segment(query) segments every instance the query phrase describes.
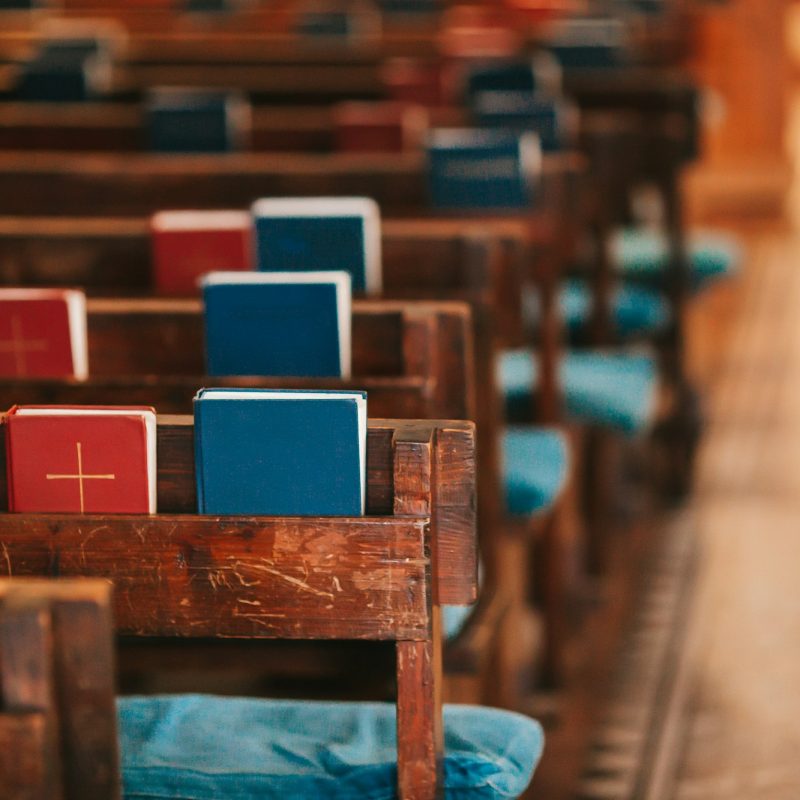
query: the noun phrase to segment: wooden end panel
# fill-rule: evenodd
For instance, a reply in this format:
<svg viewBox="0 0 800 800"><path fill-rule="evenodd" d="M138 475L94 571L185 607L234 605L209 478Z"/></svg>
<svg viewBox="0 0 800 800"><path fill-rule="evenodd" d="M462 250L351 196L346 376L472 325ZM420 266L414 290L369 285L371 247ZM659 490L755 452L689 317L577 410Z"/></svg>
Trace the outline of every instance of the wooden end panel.
<svg viewBox="0 0 800 800"><path fill-rule="evenodd" d="M0 800L65 800L61 788L51 768L52 762L51 740L47 715L41 712L5 712L0 712Z"/></svg>
<svg viewBox="0 0 800 800"><path fill-rule="evenodd" d="M417 518L228 518L167 516L149 517L118 516L6 515L2 521L0 568L10 576L104 577L113 581L115 588L115 616L120 633L157 636L289 638L424 639L428 626L426 572L428 565L425 550L429 520Z"/></svg>

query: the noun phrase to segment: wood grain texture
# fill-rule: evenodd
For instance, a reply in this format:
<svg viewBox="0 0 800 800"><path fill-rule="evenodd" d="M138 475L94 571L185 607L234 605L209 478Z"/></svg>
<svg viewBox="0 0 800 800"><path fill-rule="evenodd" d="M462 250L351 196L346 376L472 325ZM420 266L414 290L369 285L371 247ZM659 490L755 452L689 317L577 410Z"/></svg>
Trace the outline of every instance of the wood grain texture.
<svg viewBox="0 0 800 800"><path fill-rule="evenodd" d="M54 783L51 774L53 755L49 745L47 716L43 713L32 711L21 712L3 711L0 715L0 800L63 800L60 784Z"/></svg>
<svg viewBox="0 0 800 800"><path fill-rule="evenodd" d="M222 518L161 515L157 517L113 517L41 515L7 515L2 519L0 532L6 572L9 576L106 577L115 585L115 615L118 631L134 635L269 638L421 638L426 634L426 568L425 541L428 525L426 519L362 518Z"/></svg>
<svg viewBox="0 0 800 800"><path fill-rule="evenodd" d="M29 764L29 776L20 779L29 787L37 787L43 776L53 788L51 796L69 800L81 800L88 797L116 800L121 796L112 656L112 623L110 611L110 587L107 581L60 581L0 579L0 656L2 660L3 703L9 713L35 711L41 718L42 743L20 739L10 745L20 762Z"/></svg>
<svg viewBox="0 0 800 800"><path fill-rule="evenodd" d="M473 411L473 395L469 309L458 303L355 301L353 312L353 378L348 380L295 378L222 378L205 376L202 307L199 300L174 300L94 299L88 303L88 322L90 378L85 381L0 379L0 408L16 404L152 404L161 413L190 413L196 390L208 385L309 388L352 388L368 391L371 414L381 417L420 418L471 418Z"/></svg>
<svg viewBox="0 0 800 800"><path fill-rule="evenodd" d="M9 778L9 783L21 783L24 797L25 785L30 786L31 797L53 797L66 800L62 775L62 754L60 748L60 717L57 701L54 674L54 634L48 605L44 598L12 594L3 597L0 607L0 676L2 692L2 711L0 718L12 725L22 724L20 719L14 719L14 714L36 712L37 719L30 719L18 733L22 738L18 741L6 742L10 752L25 764L23 772ZM9 767L13 771L20 769L21 765Z"/></svg>
<svg viewBox="0 0 800 800"><path fill-rule="evenodd" d="M476 553L474 424L467 422L457 422L370 420L367 453L367 515L391 515L394 511L394 465L393 438L398 431L418 430L420 425L437 434L437 494L440 499L435 509L438 546L446 555L438 581L442 602L469 603L475 598ZM192 515L196 510L192 419L188 417L161 417L158 426L158 507L161 514ZM6 531L15 525L16 514L0 518L0 544ZM0 475L0 503L7 509L6 477L4 470ZM194 517L200 527L210 524L210 518ZM0 437L5 438L5 428L0 424ZM247 526L233 525L238 530L245 531ZM4 441L0 441L0 453L5 451ZM160 525L160 516L154 521Z"/></svg>

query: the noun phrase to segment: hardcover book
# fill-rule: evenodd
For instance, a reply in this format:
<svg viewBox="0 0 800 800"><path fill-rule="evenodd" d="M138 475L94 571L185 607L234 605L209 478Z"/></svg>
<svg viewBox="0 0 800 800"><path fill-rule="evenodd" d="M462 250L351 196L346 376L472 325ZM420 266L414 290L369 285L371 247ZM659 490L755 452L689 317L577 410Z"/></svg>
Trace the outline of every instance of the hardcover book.
<svg viewBox="0 0 800 800"><path fill-rule="evenodd" d="M381 289L381 244L380 213L377 205L372 199L353 197L314 198L270 198L256 201L252 209L255 220L257 265L261 271L317 271L344 270L351 274L353 291L373 293Z"/></svg>
<svg viewBox="0 0 800 800"><path fill-rule="evenodd" d="M366 454L367 400L364 392L203 389L195 398L195 447L198 511L205 514L314 516L319 515L357 516L364 513L366 489Z"/></svg>
<svg viewBox="0 0 800 800"><path fill-rule="evenodd" d="M561 92L561 69L556 59L550 53L539 53L531 58L525 59L497 59L475 63L468 68L465 78L466 97L471 99L480 92L495 91L512 91L553 95Z"/></svg>
<svg viewBox="0 0 800 800"><path fill-rule="evenodd" d="M628 33L625 25L620 19L587 17L562 20L552 28L552 35L546 46L565 69L592 69L613 68L623 66L627 60Z"/></svg>
<svg viewBox="0 0 800 800"><path fill-rule="evenodd" d="M102 51L92 52L82 50L80 46L73 49L65 47L44 50L23 66L14 91L16 96L27 101L48 102L82 102L101 95L111 89L112 67L108 53Z"/></svg>
<svg viewBox="0 0 800 800"><path fill-rule="evenodd" d="M155 88L149 93L147 104L147 121L150 149L155 152L174 153L216 153L237 151L245 148L249 138L251 115L249 103L241 93L189 88Z"/></svg>
<svg viewBox="0 0 800 800"><path fill-rule="evenodd" d="M7 466L9 509L14 512L121 513L156 513L156 413L151 407L19 406L10 410L6 418Z"/></svg>
<svg viewBox="0 0 800 800"><path fill-rule="evenodd" d="M541 167L541 150L538 138L535 134L481 129L443 129L432 132L428 144L428 167L429 189L432 205L436 208L450 210L474 210L483 209L506 210L527 208L531 204L534 183Z"/></svg>
<svg viewBox="0 0 800 800"><path fill-rule="evenodd" d="M85 294L77 290L0 288L0 376L23 378L68 378L85 379L88 375L88 350Z"/></svg>
<svg viewBox="0 0 800 800"><path fill-rule="evenodd" d="M202 281L205 310L206 344L208 374L218 376L238 375L328 377L349 377L351 356L351 291L349 273L338 272L273 273L212 273Z"/></svg>
<svg viewBox="0 0 800 800"><path fill-rule="evenodd" d="M401 153L415 150L421 146L428 121L427 112L423 107L408 104L389 102L345 102L334 108L334 132L337 150L344 152Z"/></svg>
<svg viewBox="0 0 800 800"><path fill-rule="evenodd" d="M252 223L250 215L243 211L197 211L162 211L152 216L150 223L155 288L160 294L178 296L198 294L201 276L214 271L241 271L253 269L254 261Z"/></svg>
<svg viewBox="0 0 800 800"><path fill-rule="evenodd" d="M476 122L483 127L502 128L536 133L539 137L543 151L550 152L561 150L569 146L577 138L578 110L574 105L560 98L545 98L521 91L487 91L478 93L472 97L472 109Z"/></svg>

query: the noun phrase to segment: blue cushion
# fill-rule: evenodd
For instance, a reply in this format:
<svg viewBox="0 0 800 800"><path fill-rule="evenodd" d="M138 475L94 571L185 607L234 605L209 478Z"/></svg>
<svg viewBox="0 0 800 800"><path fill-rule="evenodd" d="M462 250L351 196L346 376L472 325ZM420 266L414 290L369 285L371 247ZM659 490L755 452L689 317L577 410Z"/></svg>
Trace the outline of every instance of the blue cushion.
<svg viewBox="0 0 800 800"><path fill-rule="evenodd" d="M668 248L665 236L657 231L638 229L625 229L617 231L612 241L612 258L617 269L625 278L645 280L657 280L668 264ZM688 247L691 264L693 285L698 288L711 281L736 273L742 260L742 249L734 237L719 232L695 231L688 235Z"/></svg>
<svg viewBox="0 0 800 800"><path fill-rule="evenodd" d="M630 434L642 432L650 425L655 415L657 392L657 366L652 356L635 353L617 353L601 351L577 351L565 353L560 363L560 379L567 413L581 421L615 429ZM512 419L524 419L530 415L531 394L538 380L536 361L527 350L506 351L500 359L499 378L506 404L507 415Z"/></svg>
<svg viewBox="0 0 800 800"><path fill-rule="evenodd" d="M641 286L622 284L615 289L612 309L616 332L624 337L656 332L666 325L670 317L669 307L664 297L657 291ZM587 325L590 320L592 303L590 289L584 281L569 281L562 287L560 300L563 319L571 331L576 331Z"/></svg>
<svg viewBox="0 0 800 800"><path fill-rule="evenodd" d="M304 800L312 798L343 800L391 800L396 797L396 738L394 705L378 703L343 703L259 700L196 695L123 698L118 702L124 793L126 800ZM464 800L518 797L528 784L543 749L543 733L537 722L518 714L473 706L449 706L445 708L445 746L444 783L448 800Z"/></svg>
<svg viewBox="0 0 800 800"><path fill-rule="evenodd" d="M444 638L448 641L456 638L461 632L466 624L474 609L474 606L442 606L442 626Z"/></svg>
<svg viewBox="0 0 800 800"><path fill-rule="evenodd" d="M568 473L568 446L564 435L557 430L527 426L511 426L503 432L502 442L506 510L513 515L529 515L549 509L555 502L566 484Z"/></svg>

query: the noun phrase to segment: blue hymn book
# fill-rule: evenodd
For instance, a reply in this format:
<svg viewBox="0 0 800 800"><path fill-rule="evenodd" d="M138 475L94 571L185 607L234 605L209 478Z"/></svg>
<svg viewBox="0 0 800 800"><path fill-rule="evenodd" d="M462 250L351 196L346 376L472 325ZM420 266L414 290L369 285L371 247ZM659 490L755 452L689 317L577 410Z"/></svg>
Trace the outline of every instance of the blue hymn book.
<svg viewBox="0 0 800 800"><path fill-rule="evenodd" d="M431 203L435 208L450 210L504 210L523 209L531 206L534 181L541 169L541 146L535 133L482 129L440 129L433 132L429 138L427 151L429 188Z"/></svg>
<svg viewBox="0 0 800 800"><path fill-rule="evenodd" d="M236 151L245 148L250 130L250 104L241 93L191 88L174 88L166 87L151 89L147 101L147 118L149 145L151 151L167 153L215 153Z"/></svg>
<svg viewBox="0 0 800 800"><path fill-rule="evenodd" d="M519 58L510 59L503 58L480 61L468 68L465 80L465 88L467 99L471 101L478 93L490 91L514 91L552 95L560 94L562 81L561 69L556 59L549 53L541 52L527 59Z"/></svg>
<svg viewBox="0 0 800 800"><path fill-rule="evenodd" d="M247 272L218 272L207 275L202 282L205 311L205 332L208 375L217 376L245 375L250 376L349 377L351 357L351 299L350 276L345 272L269 273Z"/></svg>
<svg viewBox="0 0 800 800"><path fill-rule="evenodd" d="M577 137L578 111L576 107L562 98L554 98L542 97L522 91L486 91L477 93L472 99L472 111L477 122L481 127L498 128L506 128L518 131L532 131L539 136L543 152L551 152L561 150L570 145Z"/></svg>
<svg viewBox="0 0 800 800"><path fill-rule="evenodd" d="M367 409L366 393L354 391L304 391L248 389L201 389L194 399L195 465L199 513L226 515L334 516L361 516L365 510Z"/></svg>
<svg viewBox="0 0 800 800"><path fill-rule="evenodd" d="M375 293L381 289L381 244L380 213L377 205L372 199L355 197L320 197L316 198L267 198L256 201L252 208L255 223L257 263L259 271L272 271L345 270L351 274L353 291Z"/></svg>

